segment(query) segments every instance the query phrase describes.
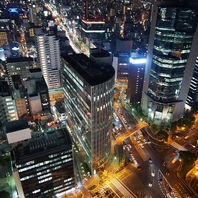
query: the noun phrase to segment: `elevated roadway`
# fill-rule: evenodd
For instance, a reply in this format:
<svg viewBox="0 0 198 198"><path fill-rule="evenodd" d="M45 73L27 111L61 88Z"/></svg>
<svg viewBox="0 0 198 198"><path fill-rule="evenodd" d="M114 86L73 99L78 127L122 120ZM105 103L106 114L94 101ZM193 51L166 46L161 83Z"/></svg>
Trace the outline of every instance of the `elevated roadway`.
<svg viewBox="0 0 198 198"><path fill-rule="evenodd" d="M136 131L139 130L144 127L148 126L148 124L146 122L142 122L137 125L132 129L123 134L122 134L116 138L117 144L120 145L124 143L122 142Z"/></svg>

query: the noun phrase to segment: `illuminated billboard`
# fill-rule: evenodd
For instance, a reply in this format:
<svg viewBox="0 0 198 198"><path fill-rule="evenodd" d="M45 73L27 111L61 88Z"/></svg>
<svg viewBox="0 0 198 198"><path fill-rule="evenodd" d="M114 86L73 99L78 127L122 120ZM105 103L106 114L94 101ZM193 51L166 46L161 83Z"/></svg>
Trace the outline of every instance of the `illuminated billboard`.
<svg viewBox="0 0 198 198"><path fill-rule="evenodd" d="M16 12L18 13L18 10L17 8L9 8L8 11L13 13L17 13Z"/></svg>
<svg viewBox="0 0 198 198"><path fill-rule="evenodd" d="M146 58L132 58L131 56L130 61L130 63L135 64L145 64L146 62Z"/></svg>

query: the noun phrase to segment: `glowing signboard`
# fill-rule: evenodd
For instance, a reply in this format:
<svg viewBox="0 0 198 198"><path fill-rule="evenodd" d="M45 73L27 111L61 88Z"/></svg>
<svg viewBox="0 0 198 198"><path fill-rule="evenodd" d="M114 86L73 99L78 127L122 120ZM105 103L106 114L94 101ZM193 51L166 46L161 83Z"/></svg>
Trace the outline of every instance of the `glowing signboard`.
<svg viewBox="0 0 198 198"><path fill-rule="evenodd" d="M16 8L9 8L8 11L11 12L18 12L18 9Z"/></svg>
<svg viewBox="0 0 198 198"><path fill-rule="evenodd" d="M135 64L145 64L146 62L146 58L138 58L140 59L134 58L130 58L130 63Z"/></svg>

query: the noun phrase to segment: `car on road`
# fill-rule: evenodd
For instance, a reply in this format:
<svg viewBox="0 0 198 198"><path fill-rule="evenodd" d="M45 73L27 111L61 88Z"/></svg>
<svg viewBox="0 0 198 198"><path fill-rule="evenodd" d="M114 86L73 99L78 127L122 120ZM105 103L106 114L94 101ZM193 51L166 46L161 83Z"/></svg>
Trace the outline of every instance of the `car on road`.
<svg viewBox="0 0 198 198"><path fill-rule="evenodd" d="M144 146L143 143L142 145L141 143L140 145L143 150Z"/></svg>
<svg viewBox="0 0 198 198"><path fill-rule="evenodd" d="M166 174L168 177L170 173L167 169Z"/></svg>
<svg viewBox="0 0 198 198"><path fill-rule="evenodd" d="M184 139L187 140L189 138L188 134L187 137L186 135Z"/></svg>
<svg viewBox="0 0 198 198"><path fill-rule="evenodd" d="M154 186L153 185L153 181L150 181L148 185L150 187Z"/></svg>
<svg viewBox="0 0 198 198"><path fill-rule="evenodd" d="M152 170L151 175L153 177L155 177L155 172L156 171Z"/></svg>

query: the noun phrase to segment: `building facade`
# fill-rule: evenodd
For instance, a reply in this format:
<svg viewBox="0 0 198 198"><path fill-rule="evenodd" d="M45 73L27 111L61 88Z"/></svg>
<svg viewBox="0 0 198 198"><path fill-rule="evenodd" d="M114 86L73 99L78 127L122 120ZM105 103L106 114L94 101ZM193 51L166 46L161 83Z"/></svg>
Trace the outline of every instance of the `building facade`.
<svg viewBox="0 0 198 198"><path fill-rule="evenodd" d="M10 88L9 87L7 81L2 80L1 82L0 80L0 121L2 125L6 123L7 122L11 121L16 120L18 119L18 115L17 113L15 100L13 99Z"/></svg>
<svg viewBox="0 0 198 198"><path fill-rule="evenodd" d="M25 85L24 81L26 81L30 75L29 69L32 69L36 67L35 62L34 64L33 58L27 57L17 57L15 58L7 58L6 61L6 70L9 80L10 85L12 85L12 82L11 77L14 75L20 75L21 80L23 84L24 85Z"/></svg>
<svg viewBox="0 0 198 198"><path fill-rule="evenodd" d="M130 102L131 103L135 105L140 105L141 103L142 92L144 79L145 66L146 62L146 58L144 57L131 57L130 60L130 64L128 82L127 90L126 92L127 98Z"/></svg>
<svg viewBox="0 0 198 198"><path fill-rule="evenodd" d="M115 77L116 81L117 81L123 84L127 85L128 83L129 72L130 64L130 54L128 53L117 53L119 54L114 54L113 59L112 65L114 68L116 73Z"/></svg>
<svg viewBox="0 0 198 198"><path fill-rule="evenodd" d="M105 30L106 32L105 25L105 20L90 18L84 18L86 19L82 19L81 24L82 28L81 33L82 38L86 41L87 45L89 45L89 40L92 41L99 41L104 40L105 36Z"/></svg>
<svg viewBox="0 0 198 198"><path fill-rule="evenodd" d="M83 54L78 54L64 57L64 64L61 70L61 77L64 94L64 101L66 109L67 123L73 138L75 141L80 143L80 150L92 173L102 167L103 167L109 158L111 145L110 135L112 124L113 103L114 83L114 78L115 72L112 66L108 65L104 66L100 66L87 57Z"/></svg>
<svg viewBox="0 0 198 198"><path fill-rule="evenodd" d="M60 40L56 39L55 35L50 35L42 33L37 33L35 34L37 50L38 54L38 59L40 66L43 75L47 85L49 89L54 88L60 87L60 76L59 72L60 66L60 54L59 41Z"/></svg>
<svg viewBox="0 0 198 198"><path fill-rule="evenodd" d="M75 183L73 163L73 157L72 144L69 133L64 129L60 129L57 131L55 131L49 134L33 138L27 142L22 142L13 148L11 155L12 162L13 166L13 175L16 185L19 197L22 198L37 198L42 195L47 196L54 196L68 191L75 187Z"/></svg>
<svg viewBox="0 0 198 198"><path fill-rule="evenodd" d="M28 98L29 108L31 115L33 115L41 113L49 113L51 112L50 105L50 101L48 89L47 85L42 75L40 68L36 68L38 69L31 69L30 71L31 75L29 80L27 82L27 90Z"/></svg>
<svg viewBox="0 0 198 198"><path fill-rule="evenodd" d="M198 100L198 59L197 57L196 62L193 74L190 85L188 95L186 101L185 108L191 110L191 109L195 104Z"/></svg>
<svg viewBox="0 0 198 198"><path fill-rule="evenodd" d="M145 80L143 90L142 103L141 103L143 111L148 117L148 121L159 123L165 123L170 124L170 122L180 119L183 115L185 105L194 69L198 51L196 45L198 41L197 16L198 15L197 10L198 6L197 2L189 1L155 1L153 5L151 26L150 33L147 62L145 72Z"/></svg>

